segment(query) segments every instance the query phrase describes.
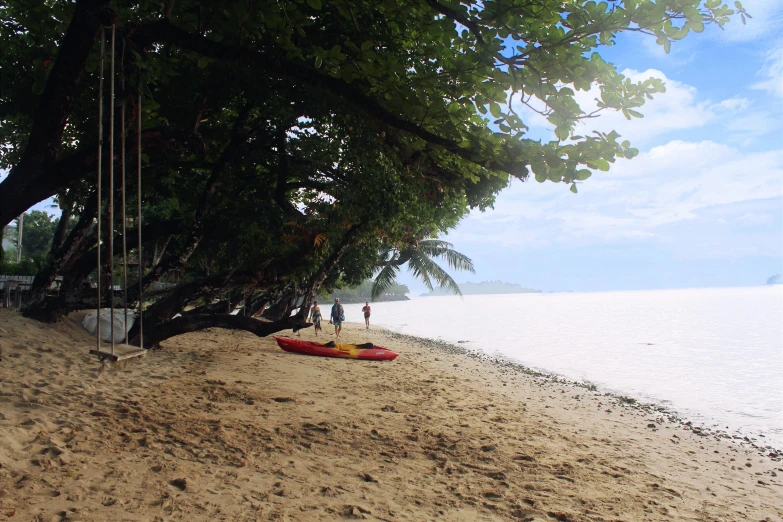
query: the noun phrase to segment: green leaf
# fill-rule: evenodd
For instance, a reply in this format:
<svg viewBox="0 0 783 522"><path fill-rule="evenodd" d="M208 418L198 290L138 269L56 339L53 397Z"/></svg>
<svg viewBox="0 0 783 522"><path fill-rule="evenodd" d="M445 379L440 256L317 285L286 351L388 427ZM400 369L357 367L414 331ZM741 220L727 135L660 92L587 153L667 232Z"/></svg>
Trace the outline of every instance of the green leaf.
<svg viewBox="0 0 783 522"><path fill-rule="evenodd" d="M316 10L321 10L322 7L321 0L307 0L307 4L312 8Z"/></svg>
<svg viewBox="0 0 783 522"><path fill-rule="evenodd" d="M34 95L41 95L45 89L46 83L43 79L39 79L34 82L32 86L32 91Z"/></svg>
<svg viewBox="0 0 783 522"><path fill-rule="evenodd" d="M542 172L536 172L535 174L535 178L537 182L542 183L546 181L547 179L547 175Z"/></svg>
<svg viewBox="0 0 783 522"><path fill-rule="evenodd" d="M564 127L558 127L555 129L555 133L559 140L563 141L569 138L570 130L568 127L562 126Z"/></svg>
<svg viewBox="0 0 783 522"><path fill-rule="evenodd" d="M643 114L637 111L631 109L627 109L627 113L632 116L638 118L643 118L644 116Z"/></svg>
<svg viewBox="0 0 783 522"><path fill-rule="evenodd" d="M490 111L492 115L496 118L500 118L502 115L501 109L498 103L494 102L490 102Z"/></svg>
<svg viewBox="0 0 783 522"><path fill-rule="evenodd" d="M316 56L315 61L315 68L318 69L322 66L322 64L323 60L321 56Z"/></svg>
<svg viewBox="0 0 783 522"><path fill-rule="evenodd" d="M591 168L603 171L608 171L610 167L608 161L602 158L597 159L592 161L587 161L587 166Z"/></svg>
<svg viewBox="0 0 783 522"><path fill-rule="evenodd" d="M570 190L573 193L578 193L577 188L575 183L572 183Z"/></svg>
<svg viewBox="0 0 783 522"><path fill-rule="evenodd" d="M589 170L585 169L581 169L577 171L576 172L575 178L580 181L584 181L588 179L592 174L593 173Z"/></svg>
<svg viewBox="0 0 783 522"><path fill-rule="evenodd" d="M205 57L201 57L200 59L199 57L197 64L199 68L203 69L207 67L209 63L209 59Z"/></svg>

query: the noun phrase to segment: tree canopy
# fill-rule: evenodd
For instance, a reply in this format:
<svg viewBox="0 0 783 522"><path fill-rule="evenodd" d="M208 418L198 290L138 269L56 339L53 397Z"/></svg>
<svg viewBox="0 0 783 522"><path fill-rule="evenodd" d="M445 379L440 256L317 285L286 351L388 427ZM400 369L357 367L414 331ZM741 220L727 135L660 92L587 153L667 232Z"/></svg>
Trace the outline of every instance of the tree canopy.
<svg viewBox="0 0 783 522"><path fill-rule="evenodd" d="M487 209L512 178L575 184L620 158L632 158L637 152L615 132L575 135L575 123L599 115L585 113L575 101L575 92L599 87L598 112L612 110L637 119L644 101L665 88L658 79L632 83L596 52L625 30L656 39L667 51L671 42L712 23L723 25L735 11L717 0L629 0L618 2L523 0L443 2L435 0L309 1L228 0L219 3L196 0L141 1L130 5L100 0L56 1L39 4L10 0L0 7L0 168L10 169L0 186L0 224L6 224L35 203L56 195L67 218L79 218L71 233L55 235L50 264L35 281L40 289L57 273L64 275L64 295L53 301L40 292L27 313L51 320L71 307L84 306L83 283L96 266L97 164L113 165L117 187L124 172L135 181L137 143L141 144L142 193L138 195L135 182L127 183L128 210L141 198L144 220L132 222L127 240L121 239L119 213L112 232L117 238L111 256L104 237L105 260L121 253L124 242L134 253L137 226L145 237L141 255L145 287L172 272L183 274L179 285L145 310L153 341L210 323L208 306L175 323L168 319L187 306L207 302L234 287L255 304L274 302L267 313L276 329L291 324L290 310L338 282L356 285L390 262L390 252L401 253L452 228L471 209ZM545 115L557 139L546 141L530 139L521 106ZM104 76L103 136L97 134L100 75ZM245 320L220 318L220 326L249 328ZM103 181L102 216L106 220L107 182ZM114 92L115 118L109 117L109 92ZM108 144L113 123L115 143L112 156ZM109 85L112 55L116 84Z"/></svg>

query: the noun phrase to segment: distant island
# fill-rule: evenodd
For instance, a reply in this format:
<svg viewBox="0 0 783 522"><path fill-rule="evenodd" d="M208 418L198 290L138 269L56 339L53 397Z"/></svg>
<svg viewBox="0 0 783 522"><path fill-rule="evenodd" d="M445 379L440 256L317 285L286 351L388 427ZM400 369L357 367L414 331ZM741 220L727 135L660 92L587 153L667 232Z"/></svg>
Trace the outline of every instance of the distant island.
<svg viewBox="0 0 783 522"><path fill-rule="evenodd" d="M767 279L767 284L770 285L779 284L783 284L783 275L779 274L777 274L772 276Z"/></svg>
<svg viewBox="0 0 783 522"><path fill-rule="evenodd" d="M460 289L464 295L497 294L537 293L541 293L543 291L523 287L517 284L500 281L483 281L485 282L473 283L474 282L459 283ZM446 291L441 288L436 288L435 290L420 295L425 296L433 296L454 295L450 292Z"/></svg>

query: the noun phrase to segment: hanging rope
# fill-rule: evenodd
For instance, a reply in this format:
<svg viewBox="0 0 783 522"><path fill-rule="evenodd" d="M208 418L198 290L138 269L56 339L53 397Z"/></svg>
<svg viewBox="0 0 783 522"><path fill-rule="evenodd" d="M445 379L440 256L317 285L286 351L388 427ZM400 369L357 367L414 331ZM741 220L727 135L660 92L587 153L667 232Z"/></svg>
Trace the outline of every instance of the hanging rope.
<svg viewBox="0 0 783 522"><path fill-rule="evenodd" d="M122 250L123 284L124 323L124 343L127 344L128 328L128 287L127 248L126 207L126 151L125 116L126 102L124 97L121 107L120 121L121 157L121 176L122 190L121 188L122 199L121 203L122 209ZM120 67L120 86L124 96L125 91L124 66L125 41L123 37L122 44L122 49Z"/></svg>
<svg viewBox="0 0 783 522"><path fill-rule="evenodd" d="M142 314L143 306L143 274L142 251L142 206L141 202L142 194L142 187L141 174L142 164L141 141L142 119L142 108L141 79L140 77L138 90L137 117L137 220L138 242L138 282L139 288L138 302L139 312L138 312L140 348L144 348L143 339L143 318Z"/></svg>
<svg viewBox="0 0 783 522"><path fill-rule="evenodd" d="M97 346L97 351L100 352L101 346L100 312L101 308L101 279L102 273L101 266L101 204L102 190L101 186L102 172L102 153L103 131L102 119L103 117L103 87L104 65L105 41L105 29L101 27L100 62L99 91L98 102L98 152L97 175L97 279L97 307L96 316L97 322L96 326Z"/></svg>
<svg viewBox="0 0 783 522"><path fill-rule="evenodd" d="M110 287L110 314L111 354L114 355L115 348L114 333L114 290L113 251L114 239L113 235L114 229L114 122L115 74L115 25L112 25L111 34L111 58L110 73L111 77L110 86L110 112L109 175L109 196L108 203L109 225L108 236L109 234L108 249L108 267Z"/></svg>

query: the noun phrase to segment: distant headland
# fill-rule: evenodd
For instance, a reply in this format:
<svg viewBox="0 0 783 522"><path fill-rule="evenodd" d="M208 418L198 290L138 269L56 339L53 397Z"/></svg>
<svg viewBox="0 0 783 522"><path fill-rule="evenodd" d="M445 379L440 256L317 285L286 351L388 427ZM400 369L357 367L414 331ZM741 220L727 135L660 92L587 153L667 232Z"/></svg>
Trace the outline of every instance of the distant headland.
<svg viewBox="0 0 783 522"><path fill-rule="evenodd" d="M541 290L526 288L518 284L511 283L500 281L484 281L477 283L471 282L459 283L460 289L464 295L497 294L537 293L541 293ZM451 293L441 288L437 288L432 291L420 295L424 296L433 296L454 295Z"/></svg>
<svg viewBox="0 0 783 522"><path fill-rule="evenodd" d="M767 279L767 285L783 284L783 275L781 274L775 274Z"/></svg>

